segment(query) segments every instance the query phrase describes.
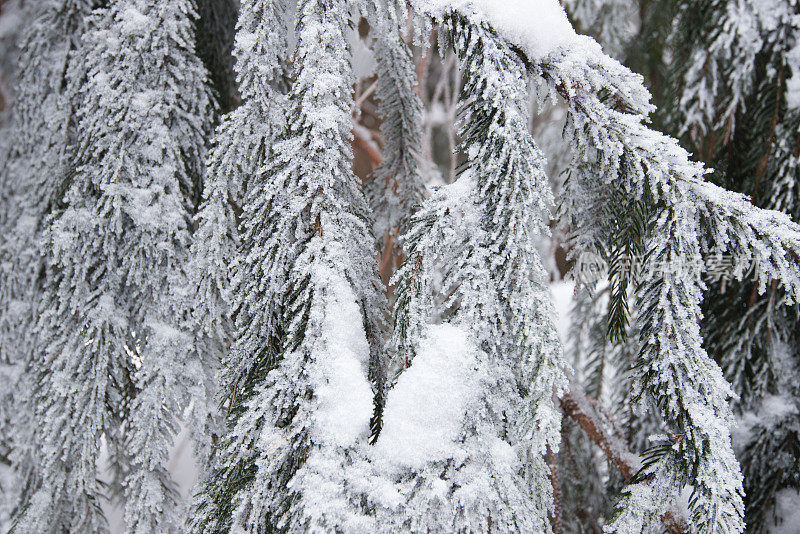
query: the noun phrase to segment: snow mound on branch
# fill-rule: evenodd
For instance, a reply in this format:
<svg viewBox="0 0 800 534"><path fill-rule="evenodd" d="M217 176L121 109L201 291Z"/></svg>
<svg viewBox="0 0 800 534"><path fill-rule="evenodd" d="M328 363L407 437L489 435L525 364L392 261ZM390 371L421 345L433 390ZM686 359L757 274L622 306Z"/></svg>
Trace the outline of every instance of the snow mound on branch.
<svg viewBox="0 0 800 534"><path fill-rule="evenodd" d="M558 48L571 45L578 35L568 20L565 11L557 0L416 0L417 8L435 17L440 17L448 10L457 10L469 17L475 17L490 24L503 37L523 50L530 60L535 61L546 56Z"/></svg>
<svg viewBox="0 0 800 534"><path fill-rule="evenodd" d="M330 291L325 307L325 315L322 325L322 350L315 356L317 360L316 385L315 389L319 403L316 419L316 436L320 441L344 447L351 445L363 433L368 433L373 404L373 393L367 377L367 368L369 357L369 347L362 321L362 315L350 284L341 276L332 271L327 273L326 288Z"/></svg>
<svg viewBox="0 0 800 534"><path fill-rule="evenodd" d="M384 426L375 450L377 455L391 464L414 469L421 469L426 463L449 458L457 447L453 445L459 440L464 420L470 405L479 398L481 377L477 355L478 350L466 329L450 324L429 326L427 334L422 341L411 365L399 378L396 385L389 393L384 413Z"/></svg>

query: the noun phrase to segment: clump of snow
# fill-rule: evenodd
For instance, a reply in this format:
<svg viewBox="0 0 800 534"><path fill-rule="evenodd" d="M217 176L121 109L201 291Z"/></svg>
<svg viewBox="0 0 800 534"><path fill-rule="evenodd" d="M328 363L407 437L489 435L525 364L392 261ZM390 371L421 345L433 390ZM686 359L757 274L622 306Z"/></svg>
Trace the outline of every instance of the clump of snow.
<svg viewBox="0 0 800 534"><path fill-rule="evenodd" d="M517 451L507 442L501 439L491 436L489 449L490 451L490 456L495 466L496 465L502 465L507 467L516 466L518 463Z"/></svg>
<svg viewBox="0 0 800 534"><path fill-rule="evenodd" d="M787 107L792 110L796 109L800 109L800 68L795 68L792 73L791 77L786 80L786 95ZM787 62L792 65L800 65L800 40L799 38L793 47L787 54Z"/></svg>
<svg viewBox="0 0 800 534"><path fill-rule="evenodd" d="M368 378L367 367L369 356L369 347L362 321L362 315L350 284L340 275L330 272L325 284L330 293L326 303L325 315L322 327L322 343L324 348L317 356L318 383L315 388L319 403L315 424L316 438L321 441L344 447L354 443L360 434L368 432L373 404L373 394Z"/></svg>
<svg viewBox="0 0 800 534"><path fill-rule="evenodd" d="M123 34L140 34L143 32L148 32L152 30L151 26L152 20L147 16L134 7L129 7L123 10L118 16L122 24L121 30Z"/></svg>
<svg viewBox="0 0 800 534"><path fill-rule="evenodd" d="M441 17L447 10L457 10L466 15L488 23L506 39L520 47L532 61L539 60L559 48L571 45L578 35L568 20L565 11L557 0L416 0L417 8L436 17Z"/></svg>
<svg viewBox="0 0 800 534"><path fill-rule="evenodd" d="M550 287L552 299L557 316L557 327L563 344L567 345L570 326L570 311L573 305L573 298L575 291L575 283L572 281L560 281L552 284Z"/></svg>
<svg viewBox="0 0 800 534"><path fill-rule="evenodd" d="M734 443L741 444L747 443L752 439L754 429L759 425L769 429L784 419L796 413L798 409L795 399L790 395L778 395L769 395L765 396L758 407L754 410L744 412L741 417L737 420L732 430L732 436Z"/></svg>
<svg viewBox="0 0 800 534"><path fill-rule="evenodd" d="M236 44L236 48L243 51L250 52L254 51L256 46L258 43L258 36L256 33L247 31L242 29L237 32L235 39Z"/></svg>
<svg viewBox="0 0 800 534"><path fill-rule="evenodd" d="M772 525L767 531L771 534L796 534L800 529L800 492L791 488L787 488L776 492L776 514L781 520L776 524Z"/></svg>
<svg viewBox="0 0 800 534"><path fill-rule="evenodd" d="M428 327L428 331L421 342L417 353L411 365L400 377L396 385L389 393L384 413L384 426L374 452L392 464L413 469L422 468L426 463L446 459L458 448L454 445L460 436L464 419L470 404L480 396L480 374L476 371L478 367L477 348L468 331L451 323Z"/></svg>
<svg viewBox="0 0 800 534"><path fill-rule="evenodd" d="M352 57L351 63L352 65L354 78L358 80L369 77L375 74L377 63L372 51L360 36L356 27L347 32L347 39Z"/></svg>

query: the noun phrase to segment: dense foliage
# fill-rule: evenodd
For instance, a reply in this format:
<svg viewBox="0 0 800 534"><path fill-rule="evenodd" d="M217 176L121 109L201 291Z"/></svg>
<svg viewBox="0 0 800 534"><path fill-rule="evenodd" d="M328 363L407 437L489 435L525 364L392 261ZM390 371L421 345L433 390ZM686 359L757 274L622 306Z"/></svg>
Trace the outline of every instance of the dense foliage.
<svg viewBox="0 0 800 534"><path fill-rule="evenodd" d="M8 0L0 3L0 376L0 526L20 534L79 532L192 532L198 534L296 532L652 532L743 533L790 526L800 495L800 311L800 180L800 10L794 0L567 0L507 0ZM191 443L198 484L183 488L170 460L176 438ZM566 273L574 293L570 327L561 333L550 282Z"/></svg>

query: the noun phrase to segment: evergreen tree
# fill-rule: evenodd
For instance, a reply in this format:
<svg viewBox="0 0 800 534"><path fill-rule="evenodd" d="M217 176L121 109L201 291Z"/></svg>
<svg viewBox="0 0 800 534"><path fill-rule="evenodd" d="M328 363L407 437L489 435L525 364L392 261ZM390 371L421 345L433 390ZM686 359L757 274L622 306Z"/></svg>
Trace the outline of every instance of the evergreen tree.
<svg viewBox="0 0 800 534"><path fill-rule="evenodd" d="M639 13L639 5L644 4L647 0L566 0L565 7L568 11L573 22L581 32L593 36L603 47L605 52L620 60L624 60L628 45L635 35Z"/></svg>
<svg viewBox="0 0 800 534"><path fill-rule="evenodd" d="M50 258L37 327L40 351L34 362L38 454L41 485L16 525L19 532L102 531L107 527L98 506L102 491L95 472L101 439L124 440L124 445L112 442L110 449L124 448L124 465L118 466L125 499L128 532L164 531L174 523L177 495L166 468L166 455L180 417L191 402L205 402L198 389L202 370L188 330L186 267L190 234L189 219L198 183L211 109L204 68L194 55L191 19L194 7L187 1L163 3L145 0L120 0L97 14L96 26L84 39L85 64L70 73L73 83L80 87L74 172L58 211L49 223L44 241Z"/></svg>
<svg viewBox="0 0 800 534"><path fill-rule="evenodd" d="M276 287L285 277L284 271L270 267L278 240L273 242L271 250L255 246L271 232L276 221L266 219L264 211L270 207L268 202L261 204L265 189L260 177L272 154L272 144L283 129L285 106L282 83L289 28L289 2L281 0L247 0L241 4L234 48L238 85L243 100L241 106L224 116L216 132L209 162L205 204L199 214L199 227L193 251L195 285L198 289L195 307L200 328L208 329L200 338L206 357L220 361L220 403L225 421L221 437L194 504L196 513L191 522L191 531L207 533L228 532L233 524L234 499L241 490L252 486L255 468L257 438L263 426L257 416L239 422L254 394L255 386L262 380L272 358L278 336L275 324L280 318L280 308L276 308ZM240 213L241 237L236 227L236 212Z"/></svg>
<svg viewBox="0 0 800 534"><path fill-rule="evenodd" d="M778 2L769 6L758 2L657 2L657 8L647 8L647 1L640 1L640 36L633 39L625 58L626 63L645 75L649 87L653 88L659 105L658 122L682 137L682 141L715 169L710 179L722 186L750 195L755 205L781 210L797 218L796 186L797 180L797 115L793 110L792 72L798 68L796 10L791 2ZM776 496L796 492L797 484L791 473L797 461L796 449L796 393L781 377L791 374L796 367L791 341L798 328L798 310L787 307L784 294L774 283L762 297L755 282L732 283L727 272L728 258L719 258L703 302L705 346L722 367L740 397L735 406L741 424L752 429L739 434L738 453L743 462L748 531L761 532L780 517L775 516ZM785 406L779 419L768 416L762 406Z"/></svg>
<svg viewBox="0 0 800 534"><path fill-rule="evenodd" d="M486 17L501 27L540 81L543 95L558 94L568 102L567 135L575 157L561 207L561 220L571 224L573 252L595 251L613 235L618 243L613 250L648 250L635 295L639 311L634 317L639 340L639 356L632 383L633 398L648 398L678 439L648 453L644 470L623 493L618 513L609 527L622 533L654 528L685 484L695 488L690 504L694 524L699 531L742 531L741 476L730 445L728 399L732 392L718 369L701 348L699 333L699 305L704 263L699 250L715 256L728 249L734 259L733 274L741 278L752 260L757 259L756 276L765 290L766 280L778 277L792 293L796 291L796 267L788 250L797 247L797 226L776 214L753 209L744 198L714 188L700 179L703 167L692 163L674 141L649 129L641 123L652 108L640 78L602 54L594 42L570 38L561 48L536 36L526 40L526 35L490 6L482 12L474 7L463 8L470 17ZM479 310L491 310L486 291L502 277L482 275L479 267L472 267L470 282L455 286L446 277L460 268L457 255L443 262L446 266L441 283L435 280L435 272L427 273L424 258L411 250L405 271L406 283L398 285L398 310L407 310L396 327L401 336L422 336L431 298L413 299L414 294L424 294L436 283L440 283L445 304L459 302L459 313L471 283L481 287ZM480 243L482 228L462 223L465 238L445 222L464 192L443 197L419 214L418 233L430 232L438 253L446 257L453 243ZM792 230L766 248L761 240L777 223ZM643 206L632 214L620 213L619 198L638 200ZM467 257L477 265L493 260L475 254ZM387 416L379 447L390 428L391 417ZM481 153L477 147L465 151L471 158ZM627 292L615 290L615 299L624 299ZM396 388L389 395L386 408L391 407ZM616 286L627 286L625 279L617 279ZM532 433L533 439L542 439L542 433ZM400 346L414 347L401 338ZM469 92L470 99L477 99L475 90ZM621 269L615 276L627 276ZM558 445L557 433L551 445Z"/></svg>
<svg viewBox="0 0 800 534"><path fill-rule="evenodd" d="M395 240L402 222L407 220L424 198L424 187L421 164L421 135L422 101L414 90L416 74L409 47L402 41L401 28L396 24L381 22L395 17L382 17L376 13L370 17L376 34L374 48L377 66L377 88L376 93L379 104L384 160L376 170L369 184L369 199L374 215L376 236ZM405 18L401 12L400 21Z"/></svg>
<svg viewBox="0 0 800 534"><path fill-rule="evenodd" d="M603 217L611 221L602 233L599 249L578 258L573 272L577 286L574 306L571 312L568 339L576 372L572 389L585 391L587 409L594 413L593 422L611 443L633 451L644 451L650 446L649 437L665 432L663 421L656 413L639 409L636 399L630 395L636 375L634 369L638 355L637 324L630 309L635 303L630 289L647 254L646 244L653 232L648 206L651 199L644 201L630 200L618 189L605 202ZM591 443L572 421L566 427L560 455L563 517L566 524L579 518L583 529L602 531L602 520L609 516L610 497L616 495L641 462L636 453L624 454L629 473L621 472L611 459L598 464L596 446L604 447L602 443Z"/></svg>
<svg viewBox="0 0 800 534"><path fill-rule="evenodd" d="M33 9L34 19L25 32L20 45L13 123L14 142L10 143L5 154L4 180L17 196L16 202L25 206L26 218L16 224L24 227L18 233L31 232L30 226L38 227L53 205L68 174L69 146L74 139L74 116L76 88L69 83L69 73L92 9L103 5L99 0L47 0ZM23 234L32 242L36 239Z"/></svg>
<svg viewBox="0 0 800 534"><path fill-rule="evenodd" d="M209 164L204 190L204 200L195 218L196 230L193 237L188 268L191 314L195 345L202 362L204 395L205 403L194 406L194 422L190 425L198 463L203 468L208 468L207 463L216 445L221 429L220 411L218 407L221 364L230 347L233 330L230 314L231 292L230 266L235 260L238 241L234 205L231 198L228 177L219 171L224 167L227 156L225 139L217 138L209 156Z"/></svg>
<svg viewBox="0 0 800 534"><path fill-rule="evenodd" d="M391 2L383 6L381 2L368 0L360 7L370 22L375 36L373 50L376 60L376 94L381 122L380 129L383 141L382 152L384 159L374 172L366 187L366 193L371 209L374 232L379 241L381 256L381 274L387 278L382 281L388 284L390 276L399 265L395 247L402 227L409 219L426 196L421 149L422 131L422 101L415 91L416 73L410 48L403 39L402 28L396 21L405 21L410 14L403 7ZM374 403L376 408L372 423L373 440L378 436L382 424L382 411L385 400L383 394L384 386L379 385ZM382 384L387 370L373 368L370 375L373 383Z"/></svg>
<svg viewBox="0 0 800 534"><path fill-rule="evenodd" d="M20 362L11 356L21 349L9 345L0 349L0 403L0 526L8 522L19 495L15 487L21 483L14 468L14 457L19 452L15 443L15 420L19 419L19 403L14 394L20 374ZM18 42L25 27L31 20L22 0L0 2L0 72L0 165L7 165L4 155L8 153L12 129L11 125L14 83L17 72L19 51ZM0 340L11 343L16 321L8 314L9 297L21 289L6 286L12 273L7 269L12 258L5 242L0 244L0 272ZM0 231L7 231L10 227L9 217L13 201L9 173L5 169L0 175Z"/></svg>
<svg viewBox="0 0 800 534"><path fill-rule="evenodd" d="M695 163L676 141L647 125L655 110L643 80L574 31L559 3L440 0L372 0L94 0L48 0L37 7L20 51L19 90L3 151L0 255L0 383L12 386L0 400L0 453L8 452L22 490L4 505L15 516L14 532L106 532L101 500L124 506L127 531L140 532L249 533L286 532L652 532L737 533L767 529L797 492L799 393L796 383L800 285L797 167L798 8L789 0L776 0L769 10L755 0L683 2L660 0L569 0L570 14L630 65L642 65L659 101L676 87L682 96L677 106L662 106L656 116L704 159ZM425 58L436 53L422 40L435 32L447 63L438 86L453 89L452 184L426 190L422 127L424 115L409 38ZM549 237L552 216L578 272L570 364L563 353L539 242ZM554 197L544 156L531 135L532 112L554 103L562 109L566 181ZM166 461L180 424L192 436L201 477L191 516L185 518ZM372 117L383 161L365 187L354 174L351 145ZM354 101L354 62L375 58L375 82ZM582 264L594 261L607 265L606 280L582 279ZM356 20L370 50L349 48ZM101 483L97 461L107 456L111 481ZM737 415L747 430L732 443L730 430ZM671 41L663 39L673 11L680 11ZM392 296L394 331L389 333L387 294Z"/></svg>
<svg viewBox="0 0 800 534"><path fill-rule="evenodd" d="M238 88L234 91L241 94L242 104L223 115L212 139L212 148L209 154L203 204L196 218L197 230L192 244L190 273L194 300L194 311L197 341L207 369L213 373L207 377L208 398L218 398L223 414L216 410L207 414L205 425L196 426L195 442L201 445L200 456L206 459L216 448L225 448L216 442L226 415L232 423L236 417L237 395L227 388L235 387L242 375L234 377L227 373L238 372L244 363L228 358L235 332L234 310L250 305L250 295L259 288L258 277L245 282L241 264L246 261L237 254L242 250L237 224L243 213L246 191L254 176L268 164L272 144L283 127L285 73L289 7L286 0L242 1L232 45ZM225 7L222 2L205 2L215 18L229 13L230 6ZM254 305L252 313L269 315L269 309ZM212 42L219 44L220 35L215 35ZM220 479L218 472L212 479ZM206 491L201 497L209 497Z"/></svg>
<svg viewBox="0 0 800 534"><path fill-rule="evenodd" d="M28 4L25 0L6 0L0 3L0 20L2 24L0 31L0 124L5 123L9 115L8 111L12 103L16 72L18 64L19 39L30 19Z"/></svg>
<svg viewBox="0 0 800 534"><path fill-rule="evenodd" d="M569 352L575 372L572 385L573 389L583 388L596 424L614 441L634 451L647 449L649 436L663 431L663 427L648 414L638 414L633 400L627 394L631 388L632 374L628 372L636 356L635 334L629 325L621 337L610 338L608 305L612 289L594 280L585 272L578 266L576 275L580 286L575 295L573 307L570 312L570 327L567 337ZM592 442L577 422L565 418L558 461L558 472L561 494L561 514L566 532L602 532L602 526L613 510L613 497L618 493L627 478L606 457L600 455L596 443ZM631 461L631 469L637 462Z"/></svg>
<svg viewBox="0 0 800 534"><path fill-rule="evenodd" d="M16 76L17 101L5 132L10 136L2 141L2 183L3 209L2 217L4 269L0 292L3 309L2 350L5 358L16 360L21 349L20 326L31 321L13 303L26 302L30 295L23 295L24 290L32 285L38 254L36 245L42 221L68 172L65 163L73 139L75 90L70 84L67 74L91 9L98 4L91 1L61 1L51 0L38 5L33 20L22 36L19 55L14 58L18 64ZM18 324L6 323L16 320Z"/></svg>
<svg viewBox="0 0 800 534"><path fill-rule="evenodd" d="M796 226L786 217L753 208L744 197L731 194L702 181L702 167L689 161L688 156L673 140L651 131L640 122L652 109L640 78L602 56L587 43L539 65L536 70L550 89L568 101L567 135L575 156L561 207L561 218L571 224L573 252L596 251L606 242L607 224L618 225L617 219L605 215L613 189L622 186L626 198L645 199L653 219L652 234L636 234L648 250L635 293L638 312L634 318L639 340L639 354L631 393L634 398L649 399L674 436L647 454L645 468L623 493L615 520L608 526L615 531L632 532L654 527L670 500L677 499L679 487L690 484L694 489L690 504L692 527L700 532L741 531L743 526L739 467L732 453L728 431L731 416L725 400L732 392L718 369L703 351L699 334L699 309L705 264L701 251L714 258L726 251L731 255L731 275L742 278L753 261L762 292L770 279L781 280L791 293L795 291L794 271L798 268L788 251L796 246ZM770 229L780 227L791 229L781 237ZM774 247L761 239L771 233Z"/></svg>
<svg viewBox="0 0 800 534"><path fill-rule="evenodd" d="M619 60L633 71L643 75L645 84L653 96L653 100L657 107L653 114L652 121L657 128L673 131L667 116L675 99L676 89L674 85L675 64L679 63L676 57L678 49L683 49L687 42L675 42L671 39L673 26L680 3L672 0L568 0L566 7L579 32L593 36L602 46L605 52Z"/></svg>

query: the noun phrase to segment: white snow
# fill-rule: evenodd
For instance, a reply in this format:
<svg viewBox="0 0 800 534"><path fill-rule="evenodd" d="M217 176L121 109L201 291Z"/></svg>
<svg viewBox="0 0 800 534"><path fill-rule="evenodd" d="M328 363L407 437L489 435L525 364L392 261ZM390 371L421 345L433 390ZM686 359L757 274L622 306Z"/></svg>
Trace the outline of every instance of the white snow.
<svg viewBox="0 0 800 534"><path fill-rule="evenodd" d="M797 412L797 408L793 398L788 395L767 395L762 402L761 410L765 416L761 419L770 418L776 420L784 419L784 418Z"/></svg>
<svg viewBox="0 0 800 534"><path fill-rule="evenodd" d="M560 281L551 284L550 288L551 292L553 305L557 315L557 326L563 346L569 342L568 336L570 325L570 311L573 305L573 296L575 292L575 283L572 281Z"/></svg>
<svg viewBox="0 0 800 534"><path fill-rule="evenodd" d="M792 110L800 108L800 68L795 67L791 77L786 80L786 93L787 107ZM798 40L793 47L787 54L787 62L792 65L796 66L800 66L800 40Z"/></svg>
<svg viewBox="0 0 800 534"><path fill-rule="evenodd" d="M119 17L123 24L120 31L124 34L137 34L143 31L147 31L151 30L150 26L151 22L151 18L141 12L134 7L129 7L126 9L122 10Z"/></svg>
<svg viewBox="0 0 800 534"><path fill-rule="evenodd" d="M327 288L331 291L326 303L325 317L322 328L322 343L325 349L316 356L320 374L319 382L316 387L319 405L316 415L315 433L320 441L345 447L354 443L358 436L368 432L373 405L373 393L368 379L367 366L369 358L369 347L363 325L361 312L350 284L341 275L331 272L326 275Z"/></svg>
<svg viewBox="0 0 800 534"><path fill-rule="evenodd" d="M766 395L759 406L754 410L744 412L737 420L732 430L732 436L734 443L743 444L749 442L753 437L753 432L757 425L761 425L767 428L771 428L782 420L791 415L797 413L797 407L792 396L784 394L780 395Z"/></svg>
<svg viewBox="0 0 800 534"><path fill-rule="evenodd" d="M189 506L198 476L198 469L193 452L192 442L188 429L182 428L176 437L174 445L170 450L169 457L170 459L167 468L177 486L178 491L182 500L181 506ZM103 498L101 505L104 514L108 521L109 534L123 534L127 531L124 519L124 507L116 503L112 503ZM112 478L108 463L108 450L105 444L105 439L101 437L101 450L98 460L98 471L100 479L107 483L111 482Z"/></svg>
<svg viewBox="0 0 800 534"><path fill-rule="evenodd" d="M791 488L787 488L781 490L776 493L776 508L777 516L783 520L780 523L771 525L768 531L771 534L797 534L800 530L800 492Z"/></svg>
<svg viewBox="0 0 800 534"><path fill-rule="evenodd" d="M372 51L360 37L357 28L353 28L347 34L347 38L350 48L352 56L352 61L353 75L356 80L367 78L375 74L377 63Z"/></svg>
<svg viewBox="0 0 800 534"><path fill-rule="evenodd" d="M0 38L4 38L9 35L12 35L24 22L23 14L20 7L10 1L8 6L4 6L0 15Z"/></svg>
<svg viewBox="0 0 800 534"><path fill-rule="evenodd" d="M478 396L480 377L476 370L478 363L476 355L477 349L468 331L452 324L428 326L428 331L421 341L418 351L411 365L400 377L388 396L384 414L384 426L376 448L376 453L394 465L417 469L422 468L426 463L448 458L457 447L453 445L460 437L463 421L469 406Z"/></svg>
<svg viewBox="0 0 800 534"><path fill-rule="evenodd" d="M258 43L259 38L256 33L247 31L242 29L237 32L235 39L236 48L243 51L250 52L254 51Z"/></svg>
<svg viewBox="0 0 800 534"><path fill-rule="evenodd" d="M438 18L449 9L455 9L465 14L487 22L505 38L520 47L532 61L540 60L558 48L570 45L577 37L576 32L568 20L565 11L557 0L417 0L417 8Z"/></svg>

